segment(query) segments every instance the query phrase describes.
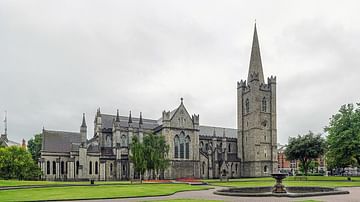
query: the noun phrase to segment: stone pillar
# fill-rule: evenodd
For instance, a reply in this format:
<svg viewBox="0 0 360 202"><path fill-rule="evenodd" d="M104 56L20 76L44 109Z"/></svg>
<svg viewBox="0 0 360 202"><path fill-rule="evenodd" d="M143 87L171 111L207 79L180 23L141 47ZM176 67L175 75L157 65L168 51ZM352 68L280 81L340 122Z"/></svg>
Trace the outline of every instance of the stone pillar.
<svg viewBox="0 0 360 202"><path fill-rule="evenodd" d="M56 159L56 172L55 179L59 180L60 178L60 159Z"/></svg>

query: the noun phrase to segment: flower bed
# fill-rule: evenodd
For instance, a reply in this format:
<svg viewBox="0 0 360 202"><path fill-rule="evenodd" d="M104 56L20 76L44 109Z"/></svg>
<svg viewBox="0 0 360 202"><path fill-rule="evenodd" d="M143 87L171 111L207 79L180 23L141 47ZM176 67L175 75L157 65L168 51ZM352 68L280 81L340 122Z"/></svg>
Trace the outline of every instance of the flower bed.
<svg viewBox="0 0 360 202"><path fill-rule="evenodd" d="M176 180L176 181L183 182L201 182L201 180L197 178L179 178L177 179Z"/></svg>
<svg viewBox="0 0 360 202"><path fill-rule="evenodd" d="M144 180L145 183L172 183L172 180Z"/></svg>

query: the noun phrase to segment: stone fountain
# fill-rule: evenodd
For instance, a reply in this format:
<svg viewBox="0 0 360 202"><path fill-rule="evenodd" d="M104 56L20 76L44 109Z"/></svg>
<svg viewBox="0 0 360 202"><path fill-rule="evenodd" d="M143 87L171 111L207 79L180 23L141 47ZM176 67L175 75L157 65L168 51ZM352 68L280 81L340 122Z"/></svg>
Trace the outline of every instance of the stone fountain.
<svg viewBox="0 0 360 202"><path fill-rule="evenodd" d="M317 196L326 195L345 194L349 194L349 192L345 190L337 189L339 188L319 187L303 187L299 186L295 187L286 187L282 184L282 180L286 178L288 174L278 173L274 173L270 175L277 181L273 187L265 187L261 186L255 187L233 187L225 189L218 190L214 192L214 194L231 196L248 197L252 197L250 196L257 197L261 196L264 197L268 196L285 197L298 197Z"/></svg>
<svg viewBox="0 0 360 202"><path fill-rule="evenodd" d="M287 192L284 185L282 184L282 180L286 178L287 174L281 173L274 173L270 175L276 180L276 184L274 186L272 190L273 193L287 193Z"/></svg>

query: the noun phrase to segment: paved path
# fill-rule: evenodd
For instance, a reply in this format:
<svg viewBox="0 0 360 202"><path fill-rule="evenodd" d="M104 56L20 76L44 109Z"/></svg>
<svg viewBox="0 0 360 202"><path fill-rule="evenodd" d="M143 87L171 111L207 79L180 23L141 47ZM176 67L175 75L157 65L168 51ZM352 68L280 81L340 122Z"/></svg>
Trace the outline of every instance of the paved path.
<svg viewBox="0 0 360 202"><path fill-rule="evenodd" d="M350 194L342 195L331 195L327 196L307 197L299 198L277 197L237 197L216 195L212 193L216 190L214 189L198 191L192 191L180 192L173 195L167 196L152 197L132 198L121 199L97 200L88 200L91 202L98 202L102 201L111 202L121 202L150 201L154 200L177 199L181 198L184 199L204 199L221 200L231 202L240 202L244 201L255 202L260 202L264 201L269 202L277 202L294 201L311 200L309 199L316 200L326 202L360 202L360 187L350 187L346 188L341 188L350 192ZM219 187L215 188L218 189L222 189Z"/></svg>

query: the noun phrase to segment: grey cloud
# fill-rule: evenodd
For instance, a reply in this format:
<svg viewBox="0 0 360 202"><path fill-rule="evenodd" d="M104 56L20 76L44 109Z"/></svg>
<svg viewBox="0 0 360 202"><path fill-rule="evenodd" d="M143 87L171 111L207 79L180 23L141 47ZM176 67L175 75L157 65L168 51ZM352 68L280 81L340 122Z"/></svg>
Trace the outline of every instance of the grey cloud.
<svg viewBox="0 0 360 202"><path fill-rule="evenodd" d="M328 119L342 104L358 101L359 86L357 81L359 73L359 29L355 25L360 23L357 11L358 1L350 1L340 7L336 1L305 1L295 2L283 1L259 1L177 1L70 1L0 1L0 110L9 110L9 136L15 140L28 139L43 128L77 131L81 122L81 113L86 112L91 137L93 117L98 106L106 113L115 113L117 108L126 116L131 109L136 117L141 110L146 118L159 118L163 110L170 110L178 106L180 97L184 97L189 112L199 114L202 124L236 128L236 81L247 78L254 18L258 20L258 30L265 76L276 75L278 79L278 126L279 142L286 143L288 136L310 131L321 132Z"/></svg>

